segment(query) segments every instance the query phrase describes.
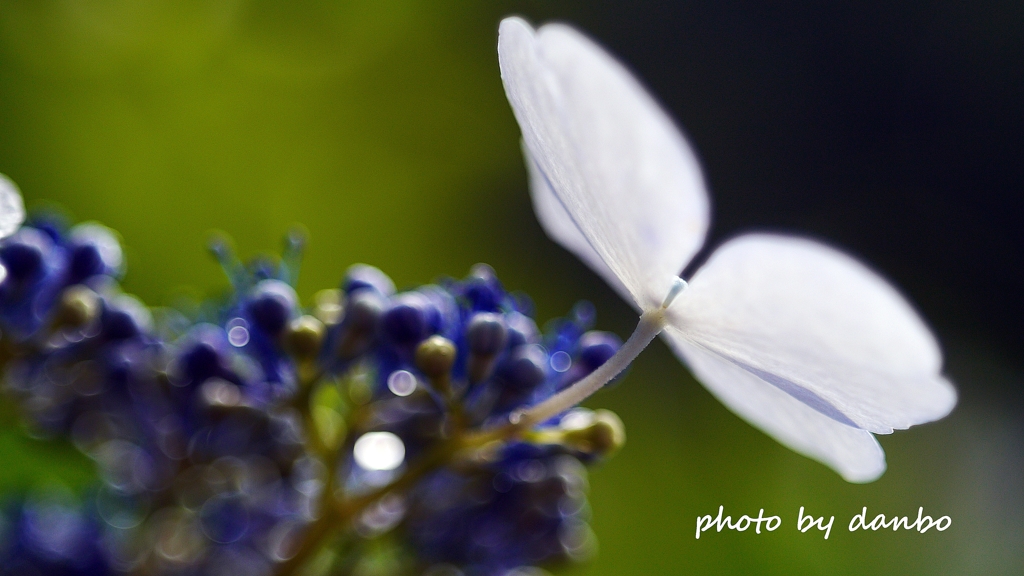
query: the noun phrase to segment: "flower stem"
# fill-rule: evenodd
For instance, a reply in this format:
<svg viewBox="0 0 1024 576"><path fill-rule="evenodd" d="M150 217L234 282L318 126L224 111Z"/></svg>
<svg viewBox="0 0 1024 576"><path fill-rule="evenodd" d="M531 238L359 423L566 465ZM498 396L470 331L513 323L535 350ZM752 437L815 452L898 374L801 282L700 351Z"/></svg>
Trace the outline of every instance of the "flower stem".
<svg viewBox="0 0 1024 576"><path fill-rule="evenodd" d="M663 329L665 325L665 307L643 312L634 332L618 351L607 361L586 377L537 405L513 413L510 417L511 423L523 429L527 429L556 415L578 404L593 394L628 367L629 365Z"/></svg>
<svg viewBox="0 0 1024 576"><path fill-rule="evenodd" d="M479 448L491 442L506 440L518 434L523 428L513 425L507 425L495 429L473 433L460 433L439 444L418 459L398 478L389 483L370 492L337 503L330 497L325 498L322 516L307 527L301 544L294 556L277 567L274 574L281 576L294 574L321 549L329 535L338 530L350 529L352 523L364 510L387 494L406 490L426 475L450 462L464 451ZM329 486L333 484L333 477L324 494L331 494Z"/></svg>
<svg viewBox="0 0 1024 576"><path fill-rule="evenodd" d="M322 517L307 528L307 533L297 554L277 567L275 575L289 575L302 566L323 544L323 540L336 528L347 529L353 520L369 506L387 494L407 489L424 476L449 462L461 452L481 447L491 442L507 440L521 434L533 426L578 404L594 393L623 371L665 327L665 306L643 313L634 332L618 351L606 362L586 377L541 403L527 409L515 412L510 416L508 424L487 430L473 432L457 427L453 436L422 456L399 477L390 483L365 494L331 505L328 498Z"/></svg>

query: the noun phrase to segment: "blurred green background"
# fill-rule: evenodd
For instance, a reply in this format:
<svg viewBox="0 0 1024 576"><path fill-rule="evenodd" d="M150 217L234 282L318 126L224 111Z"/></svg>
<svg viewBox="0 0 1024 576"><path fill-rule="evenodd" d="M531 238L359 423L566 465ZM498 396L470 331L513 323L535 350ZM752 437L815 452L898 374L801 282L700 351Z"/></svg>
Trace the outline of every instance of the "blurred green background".
<svg viewBox="0 0 1024 576"><path fill-rule="evenodd" d="M288 227L301 223L311 234L298 292L307 301L316 290L336 285L348 264L365 261L384 269L401 287L427 282L440 275L462 276L477 261L491 264L508 287L529 292L542 320L565 313L581 297L598 305L598 327L627 336L635 321L632 311L579 263L544 237L531 212L515 123L503 96L495 52L497 22L513 11L539 21L562 17L600 36L620 24L614 10L578 2L496 2L130 1L0 1L0 169L19 184L30 207L56 203L78 220L97 220L121 232L129 259L125 289L152 304L168 304L179 295L212 293L226 284L204 248L213 228L229 233L243 256L277 250ZM853 246L910 289L940 333L963 400L951 418L880 439L890 461L888 473L870 485L850 485L826 468L783 448L718 405L659 342L640 358L624 383L589 402L619 412L630 438L624 451L592 474L593 525L600 542L599 557L573 574L1007 574L1024 572L1024 429L1019 408L1022 375L1004 332L970 320L970 305L898 256L876 253L818 211L801 217L767 217L763 224L802 228ZM0 492L56 481L77 489L90 482L90 466L66 446L27 439L9 406L4 406L0 445ZM712 121L729 109L718 106L702 116L700 98L680 103L665 97L708 160L709 178L726 232L744 219L731 208L760 193L735 184L727 156L744 175L754 160L701 133L737 127ZM865 505L870 513L950 515L953 527L943 533L849 533L845 525ZM784 524L772 534L710 533L694 539L695 517L716 512L720 504L731 514L779 514ZM829 539L794 529L799 506L816 515L837 516ZM646 59L636 63L658 93L677 70ZM636 35L615 45L646 41L654 54L669 37ZM697 52L676 55L686 61L720 57ZM854 224L868 238L876 229L869 220ZM814 192L819 199L833 190L827 181ZM871 157L854 158L853 170L869 165Z"/></svg>

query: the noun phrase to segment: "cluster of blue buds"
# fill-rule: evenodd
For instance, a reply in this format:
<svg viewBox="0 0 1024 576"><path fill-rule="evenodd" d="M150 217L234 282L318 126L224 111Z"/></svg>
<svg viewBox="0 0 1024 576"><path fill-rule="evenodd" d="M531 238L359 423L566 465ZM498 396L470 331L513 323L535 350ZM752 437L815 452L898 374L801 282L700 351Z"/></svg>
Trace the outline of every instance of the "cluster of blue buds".
<svg viewBox="0 0 1024 576"><path fill-rule="evenodd" d="M294 289L303 239L290 236L282 257L241 264L221 240L212 248L231 280L230 294L183 311L149 308L118 288L125 264L116 234L99 224L63 225L59 219L39 216L0 242L0 354L4 367L4 390L39 435L68 438L96 464L101 482L78 505L63 498L28 497L0 509L0 566L19 574L64 575L137 574L290 574L302 569L327 575L375 563L377 573L453 575L523 574L587 557L595 542L587 523L586 466L612 454L624 441L622 424L612 412L578 408L527 429L509 422L511 413L542 401L595 370L622 345L615 335L592 330L594 310L579 303L569 316L538 330L528 298L505 290L489 267L478 264L468 276L397 293L391 279L375 268L359 264L349 269L340 288L318 292L311 307L302 307Z"/></svg>

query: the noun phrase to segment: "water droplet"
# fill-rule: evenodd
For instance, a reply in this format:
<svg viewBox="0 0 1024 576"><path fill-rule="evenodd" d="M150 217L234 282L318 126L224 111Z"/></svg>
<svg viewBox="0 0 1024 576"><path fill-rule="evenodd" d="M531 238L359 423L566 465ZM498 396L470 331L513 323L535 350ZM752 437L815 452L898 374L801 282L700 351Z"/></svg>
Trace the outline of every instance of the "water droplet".
<svg viewBox="0 0 1024 576"><path fill-rule="evenodd" d="M245 327L237 325L230 328L228 332L228 339L231 344L236 347L241 347L246 345L250 339L248 330Z"/></svg>
<svg viewBox="0 0 1024 576"><path fill-rule="evenodd" d="M417 386L416 377L410 372L403 370L398 370L391 373L387 381L387 385L390 391L397 396L403 397L412 394L415 390Z"/></svg>
<svg viewBox="0 0 1024 576"><path fill-rule="evenodd" d="M367 470L389 471L398 468L405 459L405 448L401 439L393 433L387 432L370 432L361 436L354 445L354 457L357 464Z"/></svg>
<svg viewBox="0 0 1024 576"><path fill-rule="evenodd" d="M553 370L560 373L566 372L572 366L572 360L568 353L562 351L558 351L551 356L550 363Z"/></svg>

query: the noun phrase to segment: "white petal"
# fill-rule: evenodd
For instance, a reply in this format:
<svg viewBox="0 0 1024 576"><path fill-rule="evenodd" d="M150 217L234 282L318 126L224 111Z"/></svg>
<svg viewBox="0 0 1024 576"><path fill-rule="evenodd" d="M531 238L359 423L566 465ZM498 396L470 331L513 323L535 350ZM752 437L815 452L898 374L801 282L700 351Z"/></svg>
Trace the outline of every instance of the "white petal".
<svg viewBox="0 0 1024 576"><path fill-rule="evenodd" d="M672 348L689 364L697 378L730 410L793 450L828 465L850 482L870 482L880 477L886 468L884 454L872 433L840 423L820 413L723 358L691 343L671 327L663 333Z"/></svg>
<svg viewBox="0 0 1024 576"><path fill-rule="evenodd" d="M880 434L941 418L950 412L956 401L956 391L941 375L942 357L934 336L900 294L883 279L845 254L813 241L776 235L746 235L730 241L715 252L668 311L668 321L678 337L717 356L750 375L840 423ZM704 382L713 388L728 387L728 382ZM730 407L752 420L752 416L731 403ZM783 418L772 414L768 405L764 419ZM755 423L776 434L760 420Z"/></svg>
<svg viewBox="0 0 1024 576"><path fill-rule="evenodd" d="M573 221L551 188L549 183L532 158L524 144L523 152L530 179L530 191L534 210L541 226L550 238L574 254L607 282L626 302L632 302L632 295L600 257Z"/></svg>
<svg viewBox="0 0 1024 576"><path fill-rule="evenodd" d="M23 222L25 218L25 212L21 196L16 185L6 177L0 174L0 238L8 236L17 230Z"/></svg>
<svg viewBox="0 0 1024 576"><path fill-rule="evenodd" d="M671 120L627 70L601 48L571 28L559 24L542 26L536 33L520 18L508 18L501 23L498 47L503 82L528 150L570 217L591 246L630 293L641 310L659 307L676 277L701 246L708 227L709 207L699 166L692 151Z"/></svg>

